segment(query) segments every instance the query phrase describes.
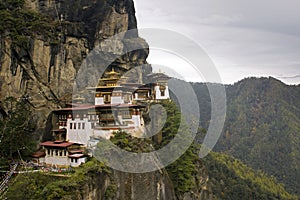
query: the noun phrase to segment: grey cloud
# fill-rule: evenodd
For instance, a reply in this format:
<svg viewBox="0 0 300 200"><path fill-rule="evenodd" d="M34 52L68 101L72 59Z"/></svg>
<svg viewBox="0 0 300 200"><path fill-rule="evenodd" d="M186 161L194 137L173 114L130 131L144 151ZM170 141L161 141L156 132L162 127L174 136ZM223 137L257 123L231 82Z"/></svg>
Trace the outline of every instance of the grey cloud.
<svg viewBox="0 0 300 200"><path fill-rule="evenodd" d="M224 1L222 0L209 1L199 0L154 0L150 1L136 1L137 7L139 27L146 27L165 28L177 31L190 37L200 44L219 67L225 82L236 81L232 77L242 78L248 76L261 74L279 77L288 77L300 71L300 13L298 10L300 6L300 1L288 0L284 1L264 0L260 1L256 0L251 1L229 0ZM182 45L188 51L194 52L189 47Z"/></svg>

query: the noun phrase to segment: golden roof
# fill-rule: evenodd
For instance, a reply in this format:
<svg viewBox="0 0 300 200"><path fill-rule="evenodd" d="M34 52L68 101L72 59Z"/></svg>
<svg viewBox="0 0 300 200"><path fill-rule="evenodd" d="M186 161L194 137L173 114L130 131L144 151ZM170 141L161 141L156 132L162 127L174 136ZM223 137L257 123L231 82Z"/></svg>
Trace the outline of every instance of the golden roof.
<svg viewBox="0 0 300 200"><path fill-rule="evenodd" d="M112 70L112 71L104 73L107 75L111 76L116 75L120 75L120 73L115 71L113 67Z"/></svg>

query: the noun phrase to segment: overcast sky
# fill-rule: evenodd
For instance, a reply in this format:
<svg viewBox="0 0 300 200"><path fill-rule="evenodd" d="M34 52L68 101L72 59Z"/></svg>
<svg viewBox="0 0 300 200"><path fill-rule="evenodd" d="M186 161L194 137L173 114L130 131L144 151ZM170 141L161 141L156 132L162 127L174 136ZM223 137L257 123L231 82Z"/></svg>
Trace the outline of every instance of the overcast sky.
<svg viewBox="0 0 300 200"><path fill-rule="evenodd" d="M156 28L167 29L175 31L185 35L198 43L209 56L219 71L223 83L230 84L249 76L272 76L279 79L288 84L300 84L300 0L294 0L215 0L135 0L135 3L139 28ZM187 80L192 81L201 81L197 75L187 70L188 64L179 58L175 58L165 52L161 52L157 50L152 50L148 59L149 62L154 64L165 65L172 67ZM185 51L192 51L190 48Z"/></svg>

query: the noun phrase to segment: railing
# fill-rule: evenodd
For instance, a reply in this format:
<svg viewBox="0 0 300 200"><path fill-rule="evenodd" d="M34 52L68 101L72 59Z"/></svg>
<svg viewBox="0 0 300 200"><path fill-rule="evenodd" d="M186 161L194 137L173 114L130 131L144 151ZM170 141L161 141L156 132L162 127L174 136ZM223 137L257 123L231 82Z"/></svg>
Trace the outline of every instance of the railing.
<svg viewBox="0 0 300 200"><path fill-rule="evenodd" d="M3 179L0 184L0 194L4 193L8 186L8 183L10 179L15 172L16 169L18 165L17 163L13 165L12 165L10 169L10 171L8 171Z"/></svg>

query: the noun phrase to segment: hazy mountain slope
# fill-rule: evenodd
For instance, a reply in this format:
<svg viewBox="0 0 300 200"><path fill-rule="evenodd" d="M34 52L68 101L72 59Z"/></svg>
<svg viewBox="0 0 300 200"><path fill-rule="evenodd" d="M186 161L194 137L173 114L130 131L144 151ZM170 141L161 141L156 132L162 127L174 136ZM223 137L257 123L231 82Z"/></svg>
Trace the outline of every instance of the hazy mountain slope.
<svg viewBox="0 0 300 200"><path fill-rule="evenodd" d="M204 162L207 168L212 186L213 193L217 199L229 200L234 199L261 199L259 200L268 199L297 199L298 196L292 195L285 191L284 187L280 184L273 178L268 177L265 173L255 171L247 166L239 160L233 158L225 154L219 153L211 152L208 156L204 158Z"/></svg>
<svg viewBox="0 0 300 200"><path fill-rule="evenodd" d="M300 86L288 86L273 78L247 78L233 85L226 86L227 98L227 111L226 120L222 135L214 150L228 153L241 160L255 169L259 169L275 177L281 182L285 184L288 191L300 193L300 183L298 179L300 176L300 123ZM197 95L202 102L199 104L205 104L209 108L207 96L205 86L206 85L197 83L193 85L197 90ZM202 117L202 125L210 119Z"/></svg>

